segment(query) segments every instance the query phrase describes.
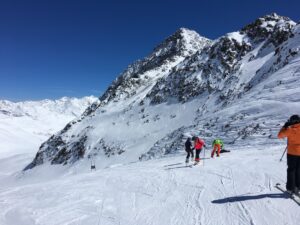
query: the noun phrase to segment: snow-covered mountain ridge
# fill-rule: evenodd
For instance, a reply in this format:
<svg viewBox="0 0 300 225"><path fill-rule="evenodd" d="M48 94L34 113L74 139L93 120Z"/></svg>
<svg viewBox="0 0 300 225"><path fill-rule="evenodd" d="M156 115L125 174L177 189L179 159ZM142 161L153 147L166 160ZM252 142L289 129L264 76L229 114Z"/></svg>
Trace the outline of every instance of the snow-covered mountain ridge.
<svg viewBox="0 0 300 225"><path fill-rule="evenodd" d="M212 43L209 39L202 37L194 31L189 30L185 28L181 28L156 47L150 55L141 60L139 60L129 66L124 72L120 74L107 90L100 98L101 102L96 107L102 106L112 101L116 102L133 96L142 91L146 93L160 78L169 74L171 69L179 63ZM87 114L95 109L88 110L87 109Z"/></svg>
<svg viewBox="0 0 300 225"><path fill-rule="evenodd" d="M13 102L5 100L0 100L0 131L1 149L0 154L7 157L11 155L27 152L33 153L39 145L53 134L63 128L65 124L77 117L80 116L87 107L97 100L97 98L93 96L78 98L70 98L66 97L56 100L29 101L19 102Z"/></svg>
<svg viewBox="0 0 300 225"><path fill-rule="evenodd" d="M93 96L86 96L88 97L78 98L65 97L55 100L51 100L47 99L39 101L33 101L13 102L6 100L0 100L0 113L9 116L16 116L14 117L29 116L35 118L48 114L54 113L57 114L63 114L77 117L81 115L83 110L96 101L97 101L97 98Z"/></svg>
<svg viewBox="0 0 300 225"><path fill-rule="evenodd" d="M148 159L182 151L185 138L190 135L200 135L209 143L216 137L224 138L226 144L238 146L242 148L250 144L255 145L273 145L277 143L276 134L282 123L291 115L300 111L300 79L300 26L288 18L272 14L260 18L236 32L229 33L213 41L199 36L196 32L185 29L181 29L164 41L147 57L131 65L120 75L100 98L100 101L87 108L82 116L71 122L62 130L42 144L34 160L27 168L31 168L44 163L61 164L73 163L82 158L94 157L103 166L122 161L130 162L140 159Z"/></svg>

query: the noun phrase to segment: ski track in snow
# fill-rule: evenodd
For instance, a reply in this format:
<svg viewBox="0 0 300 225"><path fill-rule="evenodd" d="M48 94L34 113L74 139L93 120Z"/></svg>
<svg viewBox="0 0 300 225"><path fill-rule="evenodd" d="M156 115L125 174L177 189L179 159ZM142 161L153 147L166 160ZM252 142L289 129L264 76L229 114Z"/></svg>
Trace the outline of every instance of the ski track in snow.
<svg viewBox="0 0 300 225"><path fill-rule="evenodd" d="M285 162L278 163L282 152L278 146L264 151L254 150L234 151L222 154L220 158L206 159L205 165L201 164L193 167L184 167L184 156L174 156L156 160L116 166L91 172L85 164L77 164L76 169L63 167L63 173L60 166L52 170L58 170L57 175L46 177L41 167L23 174L19 172L1 176L0 181L0 225L94 225L118 225L123 224L138 225L142 224L149 225L169 224L184 225L207 225L220 224L233 225L250 224L254 225L265 224L297 224L300 218L299 211L299 206L289 199L280 196L279 192L275 189L274 184L279 182L284 184L286 167Z"/></svg>

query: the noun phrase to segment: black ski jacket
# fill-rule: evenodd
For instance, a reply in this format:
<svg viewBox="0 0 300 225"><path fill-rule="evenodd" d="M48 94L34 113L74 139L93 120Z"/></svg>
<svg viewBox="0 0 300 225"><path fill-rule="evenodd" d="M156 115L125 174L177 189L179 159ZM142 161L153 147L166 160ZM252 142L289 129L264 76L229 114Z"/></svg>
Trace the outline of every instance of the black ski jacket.
<svg viewBox="0 0 300 225"><path fill-rule="evenodd" d="M185 143L185 149L186 151L190 151L194 148L192 148L192 144L190 140L187 140Z"/></svg>

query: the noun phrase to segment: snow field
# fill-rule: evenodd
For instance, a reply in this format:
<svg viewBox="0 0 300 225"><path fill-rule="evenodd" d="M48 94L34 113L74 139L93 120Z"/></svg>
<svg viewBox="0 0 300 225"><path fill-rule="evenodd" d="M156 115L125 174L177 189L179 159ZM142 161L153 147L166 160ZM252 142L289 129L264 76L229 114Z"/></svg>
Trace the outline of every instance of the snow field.
<svg viewBox="0 0 300 225"><path fill-rule="evenodd" d="M63 97L63 98L56 100L28 101L15 103L10 101L0 100L0 158L12 156L16 154L31 154L31 157L34 157L34 154L38 149L41 143L45 141L53 134L61 129L70 121L81 115L88 106L98 98L90 96L79 99Z"/></svg>
<svg viewBox="0 0 300 225"><path fill-rule="evenodd" d="M99 224L103 225L118 224L129 224L133 225L148 224L174 224L178 225L195 224L257 224L284 224L297 225L300 218L299 206L279 192L274 186L278 182L285 184L286 168L285 162L278 162L285 146L280 146L269 149L233 149L231 153L223 153L220 158L209 159L210 149L206 153L205 163L191 168L185 166L185 156L183 152L175 156L150 161L125 164L118 164L91 172L88 163L84 161L79 162L73 167L65 167L44 165L29 171L23 174L19 172L1 177L0 186L0 224L7 225L68 225Z"/></svg>

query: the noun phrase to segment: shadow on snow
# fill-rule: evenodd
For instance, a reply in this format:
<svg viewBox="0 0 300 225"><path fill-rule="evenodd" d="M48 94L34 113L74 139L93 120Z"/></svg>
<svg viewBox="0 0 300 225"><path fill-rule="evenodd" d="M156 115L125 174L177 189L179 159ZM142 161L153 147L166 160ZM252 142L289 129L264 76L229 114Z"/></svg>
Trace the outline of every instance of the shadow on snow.
<svg viewBox="0 0 300 225"><path fill-rule="evenodd" d="M190 165L186 166L181 166L175 167L165 168L165 170L170 170L182 168L191 168L192 166L193 165Z"/></svg>
<svg viewBox="0 0 300 225"><path fill-rule="evenodd" d="M285 199L289 198L286 194L282 193L273 193L269 194L253 195L248 195L236 196L224 198L223 199L213 200L212 203L216 204L220 204L229 203L245 201L252 200L257 200L265 198L285 198Z"/></svg>

